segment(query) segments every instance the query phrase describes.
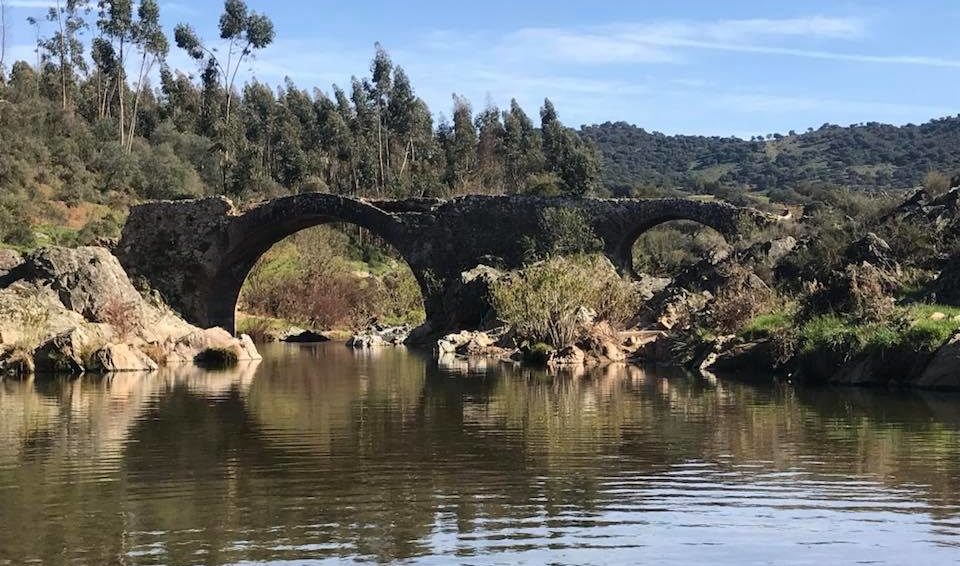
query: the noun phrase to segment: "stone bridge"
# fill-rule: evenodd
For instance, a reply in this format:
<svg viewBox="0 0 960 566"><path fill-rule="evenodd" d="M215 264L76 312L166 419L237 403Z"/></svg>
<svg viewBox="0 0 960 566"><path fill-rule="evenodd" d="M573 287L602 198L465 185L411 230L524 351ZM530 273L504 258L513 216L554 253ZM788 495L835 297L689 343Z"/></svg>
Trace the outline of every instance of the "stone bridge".
<svg viewBox="0 0 960 566"><path fill-rule="evenodd" d="M310 193L275 199L241 209L222 196L194 200L149 202L132 208L116 252L131 278L142 277L161 293L170 305L190 321L204 327L220 326L234 332L235 310L242 283L258 259L273 245L299 230L327 223L349 223L363 227L392 245L410 266L419 283L428 319L438 326L468 325L470 321L457 320L451 292L459 281L461 273L481 263L501 268L517 268L529 259L531 248L550 249L556 238L582 240L583 247L604 253L625 276L632 273L631 247L640 234L658 224L673 220L690 220L709 226L731 240L770 222L771 218L753 209L739 208L726 203L676 199L610 199L472 195L449 199L367 200L322 193Z"/></svg>

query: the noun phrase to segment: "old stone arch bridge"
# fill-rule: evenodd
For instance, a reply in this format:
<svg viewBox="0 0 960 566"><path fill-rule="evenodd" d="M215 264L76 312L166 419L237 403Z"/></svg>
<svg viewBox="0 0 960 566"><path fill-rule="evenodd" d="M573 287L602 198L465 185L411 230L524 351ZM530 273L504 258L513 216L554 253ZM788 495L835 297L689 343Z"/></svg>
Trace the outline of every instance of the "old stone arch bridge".
<svg viewBox="0 0 960 566"><path fill-rule="evenodd" d="M145 203L132 209L115 252L131 277L144 277L187 320L204 327L219 326L234 332L235 310L241 286L255 263L271 246L299 230L327 223L351 223L365 228L395 247L412 269L420 285L428 319L442 327L468 323L455 317L450 291L464 271L482 263L508 269L521 266L530 245L549 244L549 222L573 214L594 243L626 276L631 272L633 243L643 231L670 220L692 220L713 228L730 240L770 221L769 217L755 210L718 202L703 202L685 199L611 199L473 195L449 199L366 200L322 193L312 193L278 198L242 209L223 197Z"/></svg>

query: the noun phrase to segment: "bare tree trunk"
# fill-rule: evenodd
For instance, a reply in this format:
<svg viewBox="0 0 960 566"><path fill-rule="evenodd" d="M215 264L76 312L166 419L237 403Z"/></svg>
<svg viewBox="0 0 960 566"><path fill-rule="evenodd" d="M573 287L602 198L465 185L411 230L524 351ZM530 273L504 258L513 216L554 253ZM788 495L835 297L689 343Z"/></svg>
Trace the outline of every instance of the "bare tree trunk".
<svg viewBox="0 0 960 566"><path fill-rule="evenodd" d="M141 63L141 64L131 117L127 143L127 152L132 151L132 145L136 126L139 102L143 88L143 83L145 79L146 75L148 75L153 64L153 57L148 65L147 62L147 54L145 51Z"/></svg>
<svg viewBox="0 0 960 566"><path fill-rule="evenodd" d="M7 39L6 30L6 7L7 5L6 0L0 0L0 83L6 78L2 75L5 71L5 59Z"/></svg>
<svg viewBox="0 0 960 566"><path fill-rule="evenodd" d="M56 8L57 12L57 20L60 33L60 54L59 52L62 95L62 109L67 110L67 67L66 63L67 55L67 47L66 38L64 32L62 17L62 12L60 0L57 0Z"/></svg>
<svg viewBox="0 0 960 566"><path fill-rule="evenodd" d="M399 177L403 178L402 177L404 173L406 167L408 155L411 153L412 149L412 136L408 141L408 143L404 145L404 150L403 159L399 173Z"/></svg>
<svg viewBox="0 0 960 566"><path fill-rule="evenodd" d="M119 62L117 86L119 97L119 129L121 148L125 145L126 140L125 133L125 120L124 97L124 91L125 81L123 77L124 70L123 45L122 37L119 43L120 47L118 52L119 58Z"/></svg>

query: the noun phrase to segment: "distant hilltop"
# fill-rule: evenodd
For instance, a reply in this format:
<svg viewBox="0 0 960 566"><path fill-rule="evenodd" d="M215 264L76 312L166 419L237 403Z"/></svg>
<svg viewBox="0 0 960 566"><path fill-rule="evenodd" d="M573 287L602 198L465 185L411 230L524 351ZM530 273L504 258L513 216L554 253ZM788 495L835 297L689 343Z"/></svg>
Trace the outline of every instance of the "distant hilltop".
<svg viewBox="0 0 960 566"><path fill-rule="evenodd" d="M623 122L606 123L581 127L581 136L594 142L602 154L604 183L616 193L624 194L637 185L676 187L698 192L712 183L739 184L755 190L782 189L806 184L842 186L866 190L902 189L919 185L929 172L938 171L950 176L960 172L960 115L930 121L921 125L894 126L874 122L842 126L828 124L802 133L770 134L746 140L740 138L660 134Z"/></svg>

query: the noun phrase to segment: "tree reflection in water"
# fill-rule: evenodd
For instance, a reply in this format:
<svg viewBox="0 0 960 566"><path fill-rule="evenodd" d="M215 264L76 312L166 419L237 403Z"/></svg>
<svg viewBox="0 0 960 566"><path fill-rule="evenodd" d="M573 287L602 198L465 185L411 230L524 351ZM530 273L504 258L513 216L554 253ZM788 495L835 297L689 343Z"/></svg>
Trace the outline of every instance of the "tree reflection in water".
<svg viewBox="0 0 960 566"><path fill-rule="evenodd" d="M506 552L540 562L538 552L574 551L602 544L643 555L635 545L659 546L733 531L701 530L718 518L753 525L752 536L802 537L778 519L814 511L834 522L850 520L913 521L940 545L960 542L960 401L955 397L842 389L806 390L714 380L620 365L566 375L486 361L440 360L392 349L360 354L337 345L271 347L262 363L216 373L177 367L152 375L129 374L97 379L0 382L0 562L24 560L185 564L302 559L308 557L361 557L384 560L441 554L503 560Z"/></svg>

